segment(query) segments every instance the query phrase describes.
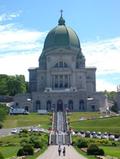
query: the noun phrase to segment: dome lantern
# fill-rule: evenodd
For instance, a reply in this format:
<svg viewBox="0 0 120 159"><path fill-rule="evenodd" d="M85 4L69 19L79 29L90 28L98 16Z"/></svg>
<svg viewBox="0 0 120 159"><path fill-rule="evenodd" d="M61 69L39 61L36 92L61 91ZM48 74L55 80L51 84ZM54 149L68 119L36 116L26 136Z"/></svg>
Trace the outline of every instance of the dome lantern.
<svg viewBox="0 0 120 159"><path fill-rule="evenodd" d="M61 14L60 19L58 21L58 25L65 25L65 20L64 20L62 15L63 11L64 10L60 10Z"/></svg>

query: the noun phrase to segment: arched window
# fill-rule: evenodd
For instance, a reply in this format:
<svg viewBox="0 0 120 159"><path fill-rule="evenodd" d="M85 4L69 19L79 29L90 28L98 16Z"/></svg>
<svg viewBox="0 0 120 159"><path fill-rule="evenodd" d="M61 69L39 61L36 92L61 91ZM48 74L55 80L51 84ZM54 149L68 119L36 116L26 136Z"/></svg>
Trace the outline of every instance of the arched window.
<svg viewBox="0 0 120 159"><path fill-rule="evenodd" d="M64 61L60 61L53 66L56 68L67 68L68 67L67 63L63 62Z"/></svg>
<svg viewBox="0 0 120 159"><path fill-rule="evenodd" d="M73 102L74 101L70 100L68 102L68 107L69 111L73 111Z"/></svg>
<svg viewBox="0 0 120 159"><path fill-rule="evenodd" d="M57 102L57 111L63 111L63 102L60 98Z"/></svg>
<svg viewBox="0 0 120 159"><path fill-rule="evenodd" d="M51 101L49 99L46 104L48 105L46 107L47 111L51 111Z"/></svg>
<svg viewBox="0 0 120 159"><path fill-rule="evenodd" d="M36 102L36 111L41 109L41 103L38 99Z"/></svg>
<svg viewBox="0 0 120 159"><path fill-rule="evenodd" d="M84 100L80 100L79 105L79 109L80 111L84 111L85 110L84 105Z"/></svg>
<svg viewBox="0 0 120 159"><path fill-rule="evenodd" d="M91 107L93 112L94 110L95 112L95 105L93 105Z"/></svg>

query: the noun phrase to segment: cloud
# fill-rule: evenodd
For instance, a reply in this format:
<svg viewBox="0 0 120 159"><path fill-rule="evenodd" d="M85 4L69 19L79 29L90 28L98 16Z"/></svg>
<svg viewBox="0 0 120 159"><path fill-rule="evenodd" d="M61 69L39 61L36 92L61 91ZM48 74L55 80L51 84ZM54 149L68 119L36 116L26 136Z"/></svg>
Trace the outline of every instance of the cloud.
<svg viewBox="0 0 120 159"><path fill-rule="evenodd" d="M0 20L2 23L0 25L0 57L7 55L14 54L20 54L18 53L24 54L28 54L32 52L36 52L41 50L44 38L45 38L46 32L35 31L27 29L22 28L14 23L13 19L19 16L20 16L20 12L17 13L5 14L0 15ZM7 22L4 25L3 21ZM10 22L7 20L11 20Z"/></svg>
<svg viewBox="0 0 120 159"><path fill-rule="evenodd" d="M97 91L106 91L104 90L111 91L117 91L117 87L116 84L115 84L111 82L109 82L104 79L99 79L99 77L96 81Z"/></svg>
<svg viewBox="0 0 120 159"><path fill-rule="evenodd" d="M83 48L83 52L86 58L86 65L89 66L95 66L97 69L97 90L106 90L104 89L111 90L116 90L117 85L118 85L120 80L116 81L116 84L114 81L120 74L120 37L115 37L117 38L113 38L104 40L100 40L92 42L89 42L83 43L82 48ZM111 77L112 75L112 79Z"/></svg>
<svg viewBox="0 0 120 159"><path fill-rule="evenodd" d="M0 22L9 21L7 20L12 20L17 17L19 17L21 13L21 11L17 12L9 13L4 13L0 15Z"/></svg>
<svg viewBox="0 0 120 159"><path fill-rule="evenodd" d="M38 63L38 59L41 53L41 52L43 45L43 41L46 35L46 32L35 31L27 29L21 28L14 23L13 19L19 16L19 13L13 14L15 13L10 13L12 14L4 14L0 15L0 59L0 74L6 74L11 75L20 74L24 74L26 78L27 81L28 79L28 68L31 67L37 67ZM4 25L3 21L7 22ZM9 23L8 20L11 20Z"/></svg>
<svg viewBox="0 0 120 159"><path fill-rule="evenodd" d="M94 42L89 42L83 43L83 53L85 54L86 60L86 64L90 66L94 66L93 65L97 67L97 73L100 74L107 74L116 73L120 72L120 61L119 63L120 55L120 37L117 37L117 38L102 40L101 40Z"/></svg>
<svg viewBox="0 0 120 159"><path fill-rule="evenodd" d="M9 55L7 54L16 54L21 52L22 54L25 53L23 54L34 52L41 50L43 42L44 36L45 38L46 33L42 32L35 31L21 30L16 30L15 32L11 30L9 31L4 31L0 32L0 56L4 56L5 54Z"/></svg>
<svg viewBox="0 0 120 159"><path fill-rule="evenodd" d="M41 52L36 52L32 53L26 54L19 53L21 54L12 55L8 55L1 58L0 59L0 65L1 65L0 69L0 73L3 74L13 75L20 74L24 74L26 78L27 82L28 80L28 68L31 67L37 67L38 65L38 60L40 53Z"/></svg>

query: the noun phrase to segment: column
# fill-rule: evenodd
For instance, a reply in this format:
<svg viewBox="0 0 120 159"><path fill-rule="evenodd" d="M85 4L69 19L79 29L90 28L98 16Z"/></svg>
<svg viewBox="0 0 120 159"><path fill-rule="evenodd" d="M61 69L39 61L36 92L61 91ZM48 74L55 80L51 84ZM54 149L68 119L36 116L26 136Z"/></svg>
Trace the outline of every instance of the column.
<svg viewBox="0 0 120 159"><path fill-rule="evenodd" d="M71 85L70 80L70 75L68 75L68 87L70 88Z"/></svg>

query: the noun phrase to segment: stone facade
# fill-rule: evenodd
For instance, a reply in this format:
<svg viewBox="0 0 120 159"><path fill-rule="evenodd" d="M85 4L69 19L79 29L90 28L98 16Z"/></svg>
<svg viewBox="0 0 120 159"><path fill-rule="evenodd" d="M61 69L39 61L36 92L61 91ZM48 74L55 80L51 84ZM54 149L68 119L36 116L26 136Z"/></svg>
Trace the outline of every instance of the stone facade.
<svg viewBox="0 0 120 159"><path fill-rule="evenodd" d="M85 58L82 52L79 39L76 33L70 28L65 25L65 21L61 14L61 16L58 22L58 26L57 26L49 32L45 40L44 47L39 59L39 67L35 68L29 68L29 87L30 93L23 95L17 95L15 98L16 107L22 107L31 112L33 111L37 111L40 109L46 109L49 111L55 110L60 111L68 110L71 111L98 111L100 107L105 107L105 96L101 93L96 92L96 67L85 67Z"/></svg>

